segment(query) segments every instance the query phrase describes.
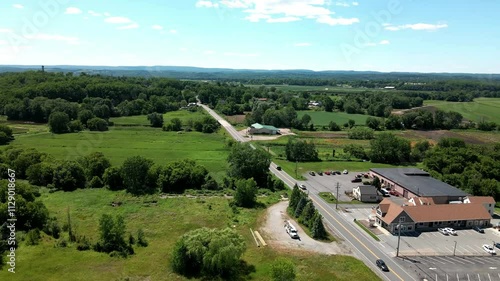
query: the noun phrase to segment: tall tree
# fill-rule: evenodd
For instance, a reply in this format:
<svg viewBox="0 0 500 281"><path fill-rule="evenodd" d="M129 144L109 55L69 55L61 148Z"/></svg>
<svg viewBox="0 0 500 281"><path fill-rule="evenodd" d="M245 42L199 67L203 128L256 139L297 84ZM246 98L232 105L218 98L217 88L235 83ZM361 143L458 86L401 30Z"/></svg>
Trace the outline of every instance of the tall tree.
<svg viewBox="0 0 500 281"><path fill-rule="evenodd" d="M251 208L256 204L257 194L257 187L256 182L252 179L240 179L235 182L236 190L234 197L235 202L237 206Z"/></svg>
<svg viewBox="0 0 500 281"><path fill-rule="evenodd" d="M63 112L54 112L50 114L49 119L49 127L51 132L57 134L65 133L68 132L68 124L70 121L68 114L67 114Z"/></svg>
<svg viewBox="0 0 500 281"><path fill-rule="evenodd" d="M269 166L271 162L270 155L263 150L259 149L252 149L248 144L236 143L231 148L228 158L229 168L228 172L229 176L246 179L253 178L257 182L258 186L264 186L267 181L267 177L269 170Z"/></svg>
<svg viewBox="0 0 500 281"><path fill-rule="evenodd" d="M137 195L152 193L155 191L155 186L151 186L149 182L147 177L149 169L153 165L153 161L145 158L141 156L134 156L126 159L123 164L121 169L121 173L123 180L124 185L128 192Z"/></svg>

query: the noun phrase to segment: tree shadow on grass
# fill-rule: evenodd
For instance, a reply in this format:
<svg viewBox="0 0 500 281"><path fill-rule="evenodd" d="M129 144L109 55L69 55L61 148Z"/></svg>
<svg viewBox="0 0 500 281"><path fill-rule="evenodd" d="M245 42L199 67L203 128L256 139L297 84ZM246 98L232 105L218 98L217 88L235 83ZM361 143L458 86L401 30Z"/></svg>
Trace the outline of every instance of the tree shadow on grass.
<svg viewBox="0 0 500 281"><path fill-rule="evenodd" d="M251 280L250 274L256 272L256 270L255 266L247 263L246 261L240 260L239 265L231 270L232 271L216 276L203 276L202 275L201 280L206 281L215 281L213 280L222 281L227 281L225 280L232 281L244 281ZM191 279L195 276L190 277L186 276L187 277ZM200 275L196 276L200 278Z"/></svg>

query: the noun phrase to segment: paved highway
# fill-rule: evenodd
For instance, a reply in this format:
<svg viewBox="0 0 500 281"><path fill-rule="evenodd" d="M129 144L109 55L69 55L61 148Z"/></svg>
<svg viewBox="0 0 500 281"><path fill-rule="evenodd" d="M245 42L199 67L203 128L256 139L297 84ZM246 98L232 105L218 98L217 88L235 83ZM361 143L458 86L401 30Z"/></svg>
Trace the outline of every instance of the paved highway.
<svg viewBox="0 0 500 281"><path fill-rule="evenodd" d="M395 261L393 257L388 255L380 249L379 243L366 235L360 228L349 222L334 209L322 199L314 192L308 192L309 197L314 203L316 207L330 227L336 231L343 239L349 243L366 265L370 267L384 280L398 281L417 280L416 277L409 273ZM248 140L241 136L234 128L234 127L207 106L199 103L204 109L222 125L233 138L240 142L247 142ZM270 171L283 181L285 184L291 188L297 183L301 184L303 182L299 182L285 172L276 170L277 165L271 162ZM383 272L375 266L376 259L383 259L386 263L390 270L389 272ZM250 144L254 149L254 145Z"/></svg>

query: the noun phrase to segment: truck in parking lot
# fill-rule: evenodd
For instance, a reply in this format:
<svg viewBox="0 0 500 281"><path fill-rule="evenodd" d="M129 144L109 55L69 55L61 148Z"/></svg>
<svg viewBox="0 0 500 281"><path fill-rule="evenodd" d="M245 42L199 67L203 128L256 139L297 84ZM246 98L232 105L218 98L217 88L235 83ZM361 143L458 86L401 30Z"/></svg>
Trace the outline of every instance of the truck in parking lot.
<svg viewBox="0 0 500 281"><path fill-rule="evenodd" d="M289 235L291 238L295 239L299 238L296 228L293 225L288 219L286 222L285 220L285 224L284 226L286 231Z"/></svg>

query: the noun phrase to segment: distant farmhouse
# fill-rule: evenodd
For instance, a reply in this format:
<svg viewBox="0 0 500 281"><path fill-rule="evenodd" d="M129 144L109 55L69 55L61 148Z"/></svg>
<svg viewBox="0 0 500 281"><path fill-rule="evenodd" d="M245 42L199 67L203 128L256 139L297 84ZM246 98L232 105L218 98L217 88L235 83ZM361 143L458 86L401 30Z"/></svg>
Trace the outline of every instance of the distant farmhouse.
<svg viewBox="0 0 500 281"><path fill-rule="evenodd" d="M429 173L415 168L372 168L369 176L379 178L382 186L388 189L392 189L403 196L403 198L393 197L383 199L375 210L377 223L394 234L399 224L402 231L421 231L434 230L445 227L462 228L471 228L475 226L490 227L495 204L494 198L487 196L471 196L459 189L431 177Z"/></svg>
<svg viewBox="0 0 500 281"><path fill-rule="evenodd" d="M280 133L280 130L274 126L262 125L258 123L253 123L248 130L248 133L252 135L255 134L262 134L275 135Z"/></svg>

